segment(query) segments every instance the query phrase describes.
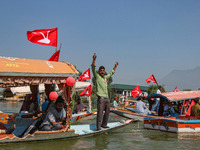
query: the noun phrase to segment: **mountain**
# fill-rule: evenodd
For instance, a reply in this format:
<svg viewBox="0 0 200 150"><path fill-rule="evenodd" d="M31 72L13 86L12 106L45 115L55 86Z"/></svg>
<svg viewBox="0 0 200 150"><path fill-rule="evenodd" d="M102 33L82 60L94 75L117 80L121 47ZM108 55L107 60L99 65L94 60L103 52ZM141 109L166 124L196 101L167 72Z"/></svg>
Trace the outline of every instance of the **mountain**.
<svg viewBox="0 0 200 150"><path fill-rule="evenodd" d="M164 85L165 89L169 92L174 90L176 86L180 90L187 89L198 90L200 87L200 66L197 67L193 69L187 70L174 70L166 76L159 81L159 84Z"/></svg>

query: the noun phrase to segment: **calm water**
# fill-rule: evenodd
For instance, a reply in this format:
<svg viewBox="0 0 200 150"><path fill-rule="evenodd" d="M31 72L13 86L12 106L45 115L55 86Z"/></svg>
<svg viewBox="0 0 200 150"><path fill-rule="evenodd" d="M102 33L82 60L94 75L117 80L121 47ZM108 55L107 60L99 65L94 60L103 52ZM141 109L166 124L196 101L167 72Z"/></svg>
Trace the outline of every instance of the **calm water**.
<svg viewBox="0 0 200 150"><path fill-rule="evenodd" d="M124 149L122 150L137 149L143 149L147 150L152 149L200 149L200 135L196 135L178 136L176 134L157 131L147 130L143 129L143 124L136 122L125 127L113 132L113 133L81 138L68 139L64 140L57 140L38 142L21 143L7 144L0 145L0 150L7 150L11 149L24 150L52 150L52 149L56 150L87 149L107 150L108 149L113 150ZM0 110L4 112L18 112L18 111L22 103L6 103L0 102ZM117 120L121 120L124 119L113 114L110 114L110 121ZM76 122L82 124L87 123L95 123L95 119L85 120L87 119Z"/></svg>

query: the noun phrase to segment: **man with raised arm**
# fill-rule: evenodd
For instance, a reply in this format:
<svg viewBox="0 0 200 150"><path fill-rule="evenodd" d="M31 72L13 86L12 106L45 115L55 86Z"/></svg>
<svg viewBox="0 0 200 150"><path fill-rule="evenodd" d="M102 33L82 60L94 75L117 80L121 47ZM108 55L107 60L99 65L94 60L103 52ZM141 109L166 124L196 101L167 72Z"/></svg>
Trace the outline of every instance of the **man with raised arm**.
<svg viewBox="0 0 200 150"><path fill-rule="evenodd" d="M95 67L96 56L97 58L96 54L93 55L92 68L93 76L94 76L96 83L96 93L98 97L97 106L97 122L96 124L97 130L101 130L101 127L106 128L110 128L107 125L109 116L110 108L110 100L108 94L107 85L107 81L114 73L118 65L118 62L116 62L114 67L110 73L106 75L105 67L104 66L100 66L98 71L95 70L96 66ZM103 111L105 110L105 111L103 118L103 122L102 119ZM102 121L102 123L100 122Z"/></svg>

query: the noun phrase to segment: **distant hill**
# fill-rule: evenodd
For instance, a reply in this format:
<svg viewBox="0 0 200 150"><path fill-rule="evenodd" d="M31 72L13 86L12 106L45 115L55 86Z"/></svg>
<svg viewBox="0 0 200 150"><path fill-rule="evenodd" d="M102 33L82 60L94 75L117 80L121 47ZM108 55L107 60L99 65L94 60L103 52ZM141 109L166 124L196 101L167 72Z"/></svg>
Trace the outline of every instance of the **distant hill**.
<svg viewBox="0 0 200 150"><path fill-rule="evenodd" d="M174 90L174 89L177 85L177 88L181 90L186 89L198 90L200 87L200 66L199 66L195 68L190 70L174 70L166 76L160 80L159 79L159 84L163 85L164 83L165 90L169 92Z"/></svg>

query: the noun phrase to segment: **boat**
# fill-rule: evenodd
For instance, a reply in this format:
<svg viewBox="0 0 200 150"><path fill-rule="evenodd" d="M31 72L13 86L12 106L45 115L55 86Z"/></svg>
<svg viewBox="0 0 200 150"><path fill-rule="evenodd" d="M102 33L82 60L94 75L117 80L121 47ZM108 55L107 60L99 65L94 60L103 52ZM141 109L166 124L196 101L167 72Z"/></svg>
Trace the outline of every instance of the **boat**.
<svg viewBox="0 0 200 150"><path fill-rule="evenodd" d="M49 140L69 138L84 136L95 135L114 131L114 130L122 127L131 123L133 120L129 120L121 122L113 122L108 124L109 128L96 131L96 125L92 125L88 124L84 125L71 125L73 119L71 113L72 96L74 91L74 85L69 87L66 83L66 78L71 77L77 78L76 77L78 73L75 67L71 64L67 62L57 62L42 60L37 60L21 58L4 57L0 57L0 88L16 87L25 86L30 86L32 94L32 100L35 104L34 111L39 113L32 114L22 113L0 113L0 129L3 130L10 127L11 125L15 124L16 126L15 130L10 134L0 134L0 143L6 143L21 142L34 141ZM38 88L39 84L45 84L45 93L48 97L49 95L52 89L52 85L58 84L57 85L61 94L67 105L66 118L66 126L62 130L52 131L38 131L34 126L42 117L44 113L37 109L41 108L40 101L39 92ZM49 104L53 102L48 98Z"/></svg>
<svg viewBox="0 0 200 150"><path fill-rule="evenodd" d="M147 129L157 130L166 132L170 132L179 134L192 133L200 133L200 117L188 116L178 116L180 117L160 118L145 118L144 121L144 128Z"/></svg>
<svg viewBox="0 0 200 150"><path fill-rule="evenodd" d="M133 101L131 100L129 101L134 103L131 105L126 105L126 106L113 109L111 109L111 113L112 112L118 115L129 119L133 119L135 121L144 121L144 118L149 117L156 118L158 116L156 112L154 112L150 115L140 114L141 113L136 113L135 109L136 107L136 101Z"/></svg>
<svg viewBox="0 0 200 150"><path fill-rule="evenodd" d="M71 124L72 123L73 123L82 119L86 118L87 116L87 118L92 115L94 115L95 112L82 112L78 114L72 114Z"/></svg>
<svg viewBox="0 0 200 150"><path fill-rule="evenodd" d="M183 110L185 108L183 107L181 109L180 115L178 116L172 117L174 116L166 117L161 116L163 117L154 118L146 117L144 120L144 128L147 129L158 130L167 132L171 132L179 134L190 133L199 133L200 131L200 117L190 116L190 112L191 104L189 108L189 105L186 114L185 114ZM179 102L183 104L183 106L184 106L185 102L189 102L186 104L190 104L191 103L193 99L198 98L196 97L200 98L200 91L180 91L178 92L172 92L157 94L150 95L150 96L146 98L160 97L163 101L172 102Z"/></svg>
<svg viewBox="0 0 200 150"><path fill-rule="evenodd" d="M108 133L112 132L129 124L134 120L125 120L127 121L120 122L116 122L108 123L109 128L102 129L97 131L96 128L96 124L77 125L72 125L69 127L71 128L66 131L62 130L52 131L37 131L33 134L29 134L25 137L21 138L18 137L13 134L4 134L0 135L0 144L5 143L15 143L24 142L39 141L54 140L59 139L63 139L80 137L87 136L91 136Z"/></svg>

